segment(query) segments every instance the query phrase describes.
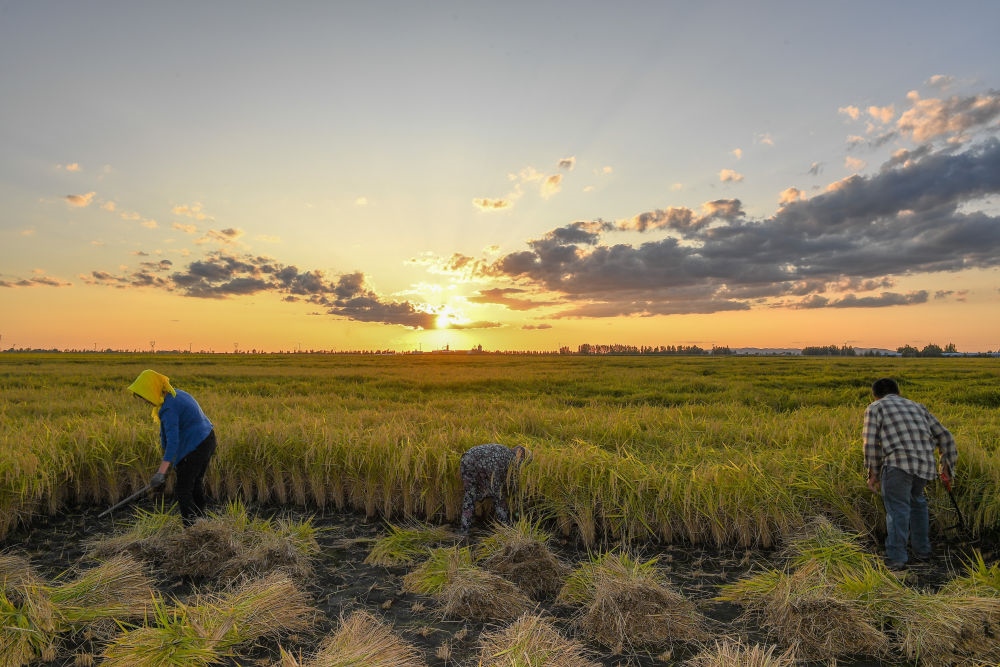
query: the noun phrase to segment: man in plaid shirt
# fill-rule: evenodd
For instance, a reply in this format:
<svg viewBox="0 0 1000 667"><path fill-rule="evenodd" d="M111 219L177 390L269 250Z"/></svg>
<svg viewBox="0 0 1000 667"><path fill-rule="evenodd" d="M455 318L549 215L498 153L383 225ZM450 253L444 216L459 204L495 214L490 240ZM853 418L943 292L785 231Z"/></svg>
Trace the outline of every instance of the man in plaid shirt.
<svg viewBox="0 0 1000 667"><path fill-rule="evenodd" d="M939 452L942 472L951 476L957 460L957 448L953 437L923 405L900 396L897 381L883 377L873 384L872 391L876 400L866 407L863 430L865 463L868 473L867 485L873 493L881 492L886 512L885 560L890 569L902 569L908 561L907 542L912 546L915 561L928 561L931 557L928 508L924 488L937 475L936 448Z"/></svg>

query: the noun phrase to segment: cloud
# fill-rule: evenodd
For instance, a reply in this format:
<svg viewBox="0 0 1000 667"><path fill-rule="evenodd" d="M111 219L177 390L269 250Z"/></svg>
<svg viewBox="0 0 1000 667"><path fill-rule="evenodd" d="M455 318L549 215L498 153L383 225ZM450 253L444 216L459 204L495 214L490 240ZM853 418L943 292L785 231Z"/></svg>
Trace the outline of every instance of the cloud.
<svg viewBox="0 0 1000 667"><path fill-rule="evenodd" d="M513 206L513 202L505 199L487 199L479 198L477 199L473 199L473 205L477 208L484 211L495 211L507 209Z"/></svg>
<svg viewBox="0 0 1000 667"><path fill-rule="evenodd" d="M81 171L81 166L77 163L71 163L64 165L59 165L59 167L69 172L77 172Z"/></svg>
<svg viewBox="0 0 1000 667"><path fill-rule="evenodd" d="M795 201L799 201L805 198L805 196L803 192L797 188L791 187L781 192L779 196L779 205L784 205Z"/></svg>
<svg viewBox="0 0 1000 667"><path fill-rule="evenodd" d="M560 191L561 187L562 177L561 173L547 177L544 181L541 187L540 193L543 198L547 199Z"/></svg>
<svg viewBox="0 0 1000 667"><path fill-rule="evenodd" d="M34 270L34 277L9 280L0 279L0 288L23 288L46 287L54 287L58 288L67 287L71 287L72 283L61 279L46 275L42 270Z"/></svg>
<svg viewBox="0 0 1000 667"><path fill-rule="evenodd" d="M849 294L840 299L833 300L817 295L809 297L793 307L805 309L820 308L874 308L890 306L910 305L924 303L928 300L928 292L921 290L905 294L883 292L876 296L859 297L853 294Z"/></svg>
<svg viewBox="0 0 1000 667"><path fill-rule="evenodd" d="M722 169L719 174L720 180L722 182L741 182L745 179L743 175L731 169Z"/></svg>
<svg viewBox="0 0 1000 667"><path fill-rule="evenodd" d="M846 106L838 109L838 112L849 117L852 120L857 120L861 117L861 112L859 108L855 106Z"/></svg>
<svg viewBox="0 0 1000 667"><path fill-rule="evenodd" d="M547 293L554 299L575 304L560 317L597 317L719 311L783 303L782 298L799 297L793 307L874 307L920 303L927 298L923 293L844 294L845 285L863 291L875 289L889 277L1000 267L1000 217L968 207L1000 192L1000 142L993 137L963 152L918 150L906 161L893 160L872 176L855 175L831 185L827 191L808 199L791 197L770 218L747 220L739 200L708 201L699 212L681 207L646 211L621 222L579 221L553 229L520 249L477 267L483 278L512 281L518 288ZM656 230L666 231L666 237L637 244L607 242L609 233L646 233ZM845 295L832 300L826 292L838 292Z"/></svg>
<svg viewBox="0 0 1000 667"><path fill-rule="evenodd" d="M220 230L210 230L202 237L195 242L201 244L212 242L216 242L225 245L229 245L238 244L239 240L244 234L243 230L235 228L228 228Z"/></svg>
<svg viewBox="0 0 1000 667"><path fill-rule="evenodd" d="M576 159L575 157L568 157L559 160L558 167L565 170L570 171L574 168Z"/></svg>
<svg viewBox="0 0 1000 667"><path fill-rule="evenodd" d="M536 325L526 324L521 327L522 330L530 331L531 330L548 330L553 328L551 324L546 323L542 323Z"/></svg>
<svg viewBox="0 0 1000 667"><path fill-rule="evenodd" d="M475 296L467 297L467 301L472 303L501 305L511 310L518 311L525 311L555 305L558 301L548 300L536 300L529 298L522 298L522 295L531 295L527 290L512 288L483 289Z"/></svg>
<svg viewBox="0 0 1000 667"><path fill-rule="evenodd" d="M197 228L194 224L190 224L178 223L176 222L172 224L172 228L177 230L188 234L192 234L197 233Z"/></svg>
<svg viewBox="0 0 1000 667"><path fill-rule="evenodd" d="M945 99L934 98L922 99L917 91L913 91L908 94L908 99L912 104L911 108L902 113L897 123L897 129L903 134L918 142L926 142L948 135L954 135L954 139L963 140L966 134L977 129L991 127L1000 117L1000 91L990 91L984 94L968 96L955 96Z"/></svg>
<svg viewBox="0 0 1000 667"><path fill-rule="evenodd" d="M735 149L731 151L731 153L738 160L742 158L743 153L742 149L738 148Z"/></svg>
<svg viewBox="0 0 1000 667"><path fill-rule="evenodd" d="M90 205L96 195L96 192L90 192L82 195L74 194L66 195L65 199L70 206L75 207L86 207Z"/></svg>
<svg viewBox="0 0 1000 667"><path fill-rule="evenodd" d="M895 110L892 104L884 107L872 106L868 107L868 114L875 120L883 124L888 124L895 117Z"/></svg>
<svg viewBox="0 0 1000 667"><path fill-rule="evenodd" d="M213 219L203 211L203 205L200 203L195 203L190 205L182 205L176 206L172 209L172 213L185 217L191 218L200 221L209 220Z"/></svg>
<svg viewBox="0 0 1000 667"><path fill-rule="evenodd" d="M367 283L366 277L360 271L329 278L320 270L303 271L294 266L284 265L271 258L247 254L238 256L217 250L177 271L172 262L166 259L155 262L144 262L134 271L116 274L104 271L94 271L82 278L89 284L110 286L123 289L154 287L196 298L223 299L265 293L277 295L290 302L306 302L322 307L327 314L356 321L398 325L416 329L432 329L436 327L437 313L421 304L389 300L377 294ZM496 323L482 323L482 326L496 326Z"/></svg>

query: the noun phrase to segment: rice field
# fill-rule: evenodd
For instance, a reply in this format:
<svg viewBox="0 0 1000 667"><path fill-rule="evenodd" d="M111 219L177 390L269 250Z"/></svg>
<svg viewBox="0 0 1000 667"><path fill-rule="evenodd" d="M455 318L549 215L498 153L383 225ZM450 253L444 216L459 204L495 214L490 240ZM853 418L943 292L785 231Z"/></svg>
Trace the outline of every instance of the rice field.
<svg viewBox="0 0 1000 667"><path fill-rule="evenodd" d="M339 665L605 665L992 664L1000 657L1000 576L996 559L1000 367L997 359L876 359L510 356L0 354L0 662L29 665L269 665L284 667ZM991 547L948 562L945 583L889 573L875 554L883 529L880 501L864 487L860 432L871 381L883 375L898 378L904 395L926 404L954 434L961 452L954 494L973 538ZM144 485L159 461L158 428L125 388L144 368L155 368L197 398L215 424L220 445L207 478L215 509L210 518L184 530L175 511L149 497L94 527L96 513ZM534 455L520 470L516 526L497 526L481 519L471 542L453 534L462 501L457 461L466 448L489 441L524 446ZM66 572L44 574L18 549L35 524L82 512L99 536L87 538ZM377 537L342 543L344 549L364 552L347 571L322 560L331 546L309 516L361 516ZM935 541L946 540L957 518L942 487L929 486ZM699 551L721 554L722 573L705 573L707 559L676 556ZM743 610L739 618L718 621L725 605ZM252 506L298 517L259 518ZM432 651L418 646L445 632Z"/></svg>
<svg viewBox="0 0 1000 667"><path fill-rule="evenodd" d="M534 461L522 469L520 506L585 543L661 541L771 547L819 513L856 532L879 530L880 506L864 486L860 445L861 418L875 377L896 376L904 395L925 403L957 437L960 453L956 498L968 524L977 533L995 529L999 523L1000 363L995 359L837 359L717 357L612 357L469 355L261 355L1 354L0 367L0 537L39 514L55 513L66 504L110 504L144 485L159 459L158 430L125 387L145 368L154 367L197 398L215 424L220 445L207 479L213 497L314 508L352 509L386 519L414 518L435 524L456 521L462 492L456 466L463 450L490 441L531 449ZM937 517L949 515L949 501L939 488L931 489Z"/></svg>

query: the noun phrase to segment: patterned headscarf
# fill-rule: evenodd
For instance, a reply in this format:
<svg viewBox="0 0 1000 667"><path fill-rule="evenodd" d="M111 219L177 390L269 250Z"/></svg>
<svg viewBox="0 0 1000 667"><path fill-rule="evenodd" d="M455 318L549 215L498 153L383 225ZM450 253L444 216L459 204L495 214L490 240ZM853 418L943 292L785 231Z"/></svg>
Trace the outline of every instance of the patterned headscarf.
<svg viewBox="0 0 1000 667"><path fill-rule="evenodd" d="M155 421L159 422L158 412L163 403L166 392L176 397L176 391L171 385L168 377L149 369L143 371L133 383L129 386L128 390L153 404L152 416Z"/></svg>

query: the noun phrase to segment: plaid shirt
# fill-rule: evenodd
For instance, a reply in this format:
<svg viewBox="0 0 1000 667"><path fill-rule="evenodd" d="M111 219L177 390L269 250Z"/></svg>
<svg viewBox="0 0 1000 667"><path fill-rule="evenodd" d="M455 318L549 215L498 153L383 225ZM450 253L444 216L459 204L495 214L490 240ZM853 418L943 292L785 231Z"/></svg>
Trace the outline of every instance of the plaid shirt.
<svg viewBox="0 0 1000 667"><path fill-rule="evenodd" d="M868 405L865 412L863 434L865 464L869 473L880 479L883 465L894 467L921 478L931 480L937 476L935 449L940 450L941 462L954 472L957 455L957 448L953 437L923 405L895 394L890 394Z"/></svg>

